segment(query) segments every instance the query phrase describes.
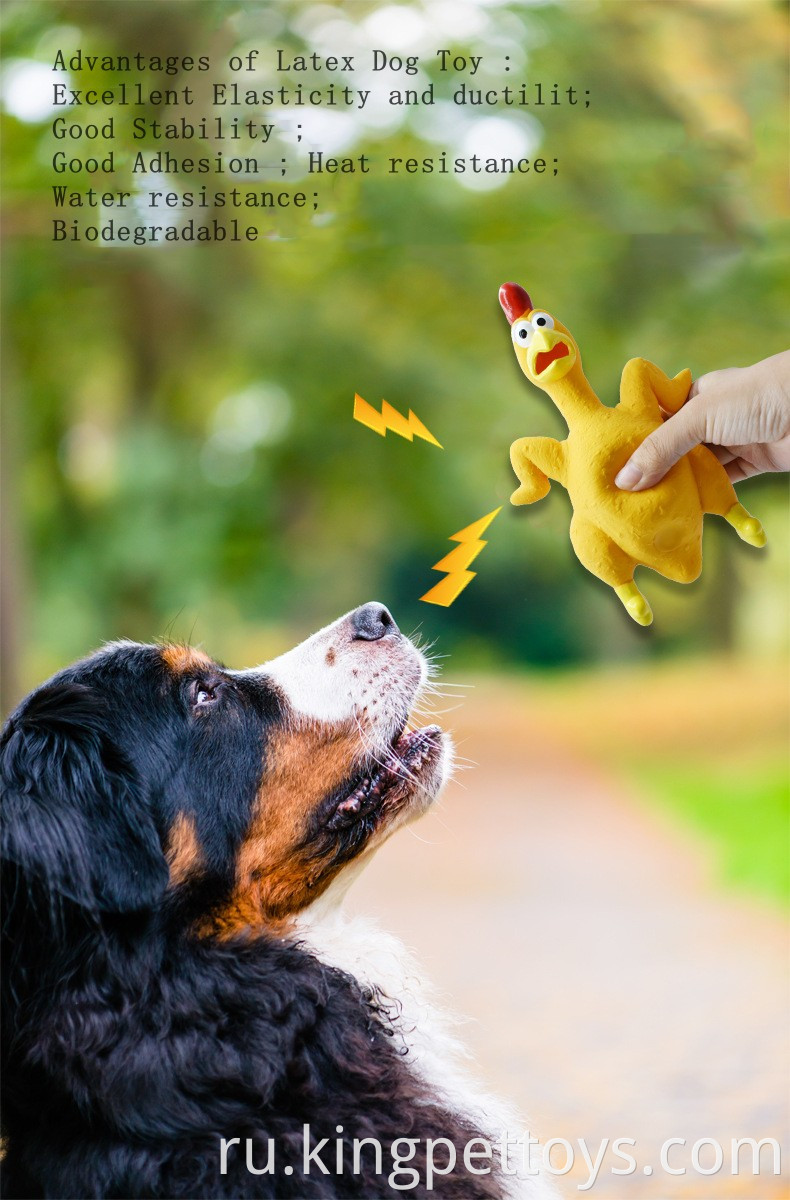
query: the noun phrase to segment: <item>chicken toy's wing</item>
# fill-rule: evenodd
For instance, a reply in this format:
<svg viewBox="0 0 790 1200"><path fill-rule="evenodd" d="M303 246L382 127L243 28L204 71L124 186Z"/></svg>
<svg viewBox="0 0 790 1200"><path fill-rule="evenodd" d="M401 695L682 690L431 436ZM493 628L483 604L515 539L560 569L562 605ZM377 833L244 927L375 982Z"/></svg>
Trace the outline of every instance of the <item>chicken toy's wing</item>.
<svg viewBox="0 0 790 1200"><path fill-rule="evenodd" d="M550 490L550 478L566 485L566 444L547 437L525 437L511 444L510 455L513 468L520 481L520 486L511 497L511 503L518 505L533 503L543 498Z"/></svg>
<svg viewBox="0 0 790 1200"><path fill-rule="evenodd" d="M632 412L660 418L667 414L671 415L679 410L687 399L692 379L691 370L684 369L671 379L659 367L645 359L636 358L629 361L623 369L620 388L620 406Z"/></svg>

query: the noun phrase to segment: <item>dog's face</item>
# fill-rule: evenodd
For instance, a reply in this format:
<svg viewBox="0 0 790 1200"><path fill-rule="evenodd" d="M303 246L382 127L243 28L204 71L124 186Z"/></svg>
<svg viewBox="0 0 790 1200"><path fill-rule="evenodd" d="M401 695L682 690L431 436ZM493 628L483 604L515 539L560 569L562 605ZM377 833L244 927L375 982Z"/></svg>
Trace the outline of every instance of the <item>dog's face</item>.
<svg viewBox="0 0 790 1200"><path fill-rule="evenodd" d="M82 905L118 912L169 904L181 894L213 898L189 917L201 932L223 934L279 926L311 904L347 865L368 854L400 825L423 812L442 785L447 751L444 736L436 726L407 732L409 713L425 676L425 662L381 604L369 604L350 613L275 660L249 671L227 670L202 653L182 646L113 645L74 666L31 695L10 719L3 738L3 775L8 790L6 856L25 873Z"/></svg>

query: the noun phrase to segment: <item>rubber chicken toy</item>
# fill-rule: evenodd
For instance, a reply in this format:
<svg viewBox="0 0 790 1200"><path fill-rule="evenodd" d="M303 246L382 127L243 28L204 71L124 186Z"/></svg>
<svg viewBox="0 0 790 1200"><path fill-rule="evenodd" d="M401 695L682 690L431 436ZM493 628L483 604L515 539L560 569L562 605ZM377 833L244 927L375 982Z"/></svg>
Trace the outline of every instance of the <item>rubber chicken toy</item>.
<svg viewBox="0 0 790 1200"><path fill-rule="evenodd" d="M705 512L723 516L743 540L758 548L767 542L761 523L740 504L724 468L709 449L701 444L682 457L657 485L637 493L618 489L614 478L645 437L686 402L692 375L687 368L671 379L652 363L640 358L629 360L622 373L619 404L612 408L601 403L583 373L579 349L569 331L545 311L535 308L524 288L509 282L500 288L499 299L509 322L517 360L528 380L547 393L568 424L568 436L563 442L547 437L524 437L511 445L511 462L521 484L510 498L514 505L531 504L546 496L552 479L566 487L574 510L569 533L576 556L588 570L612 587L631 617L643 626L652 623L652 609L634 581L635 566L646 565L673 581L688 583L699 577L702 565L702 525Z"/></svg>

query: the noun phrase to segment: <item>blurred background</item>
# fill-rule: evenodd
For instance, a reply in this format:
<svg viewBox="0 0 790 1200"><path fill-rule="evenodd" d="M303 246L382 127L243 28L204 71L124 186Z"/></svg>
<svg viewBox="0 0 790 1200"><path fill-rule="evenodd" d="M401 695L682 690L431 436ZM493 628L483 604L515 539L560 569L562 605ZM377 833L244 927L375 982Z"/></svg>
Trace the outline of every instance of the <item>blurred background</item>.
<svg viewBox="0 0 790 1200"><path fill-rule="evenodd" d="M447 680L476 685L446 722L459 730L462 754L480 765L447 795L418 890L413 871L427 848L408 836L388 849L361 893L430 958L456 1004L499 1031L477 1045L484 1068L529 1107L543 1094L545 1120L582 1135L603 1083L614 1113L636 1113L629 1091L637 1042L653 1066L639 1109L649 1125L651 1097L674 1117L728 1101L715 1126L746 1137L786 1119L787 1051L779 1051L776 996L787 997L788 798L787 769L788 540L786 480L766 477L738 488L770 535L765 554L743 546L724 523L707 518L704 577L687 588L641 573L657 621L641 630L571 553L568 499L561 487L532 509L510 508L509 442L528 433L564 434L558 413L519 373L496 296L500 283L514 278L573 331L598 394L614 404L623 363L639 354L671 373L746 364L786 348L789 303L785 4L764 0L532 3L437 0L390 3L7 0L3 6L4 84L3 710L57 668L112 637L192 639L234 667L262 661L355 604L377 596L441 655ZM217 80L229 55L261 48L255 87L300 82L272 71L274 49L360 56L354 76L324 75L317 82L377 88L436 85L434 106L299 110L304 141L297 147L293 109L247 114L278 123L272 153L289 161L284 187L320 187L320 212L257 213L267 236L256 244L139 248L51 242L51 66L56 52L211 55ZM491 154L559 159L556 176L304 176L307 149L341 155ZM436 48L484 55L475 86L528 82L590 90L590 107L462 109L450 100L460 80L434 70ZM472 583L449 610L419 603L450 535L502 503ZM350 420L354 393L416 412L445 448L379 437ZM550 1010L576 1029L593 991L611 1019L606 1065L539 1036ZM365 66L373 48L423 56L418 78L372 75ZM476 920L501 930L474 981L461 951ZM131 157L149 144L119 140L113 186L143 193ZM648 1035L660 1010L667 1043L690 1010L699 1023L672 1056ZM481 810L499 869L474 870ZM726 1054L733 1071L694 1091L703 1062ZM679 1181L673 1195L712 1195L702 1177ZM145 86L182 86L196 77L143 76ZM715 1045L707 1018L728 997ZM634 1045L622 1039L622 1006L632 1013ZM588 949L568 956L555 953L567 937ZM589 953L601 969L585 996ZM642 1176L618 1196L659 1186ZM546 957L532 970L537 926ZM195 177L169 177L169 188L195 187ZM653 988L659 960L670 991ZM99 122L120 111L96 107L88 115ZM733 978L762 979L741 994ZM502 991L516 997L502 1022ZM646 955L666 938L665 958ZM409 902L398 883L411 873ZM71 74L74 88L97 79Z"/></svg>

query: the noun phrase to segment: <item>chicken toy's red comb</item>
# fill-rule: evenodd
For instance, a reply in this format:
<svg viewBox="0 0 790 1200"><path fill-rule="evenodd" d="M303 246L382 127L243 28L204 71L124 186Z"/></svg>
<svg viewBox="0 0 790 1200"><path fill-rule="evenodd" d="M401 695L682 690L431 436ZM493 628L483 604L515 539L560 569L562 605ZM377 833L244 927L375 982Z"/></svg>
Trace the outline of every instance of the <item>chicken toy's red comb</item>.
<svg viewBox="0 0 790 1200"><path fill-rule="evenodd" d="M499 290L499 301L510 324L532 308L532 302L527 292L520 285L509 282L502 285Z"/></svg>

